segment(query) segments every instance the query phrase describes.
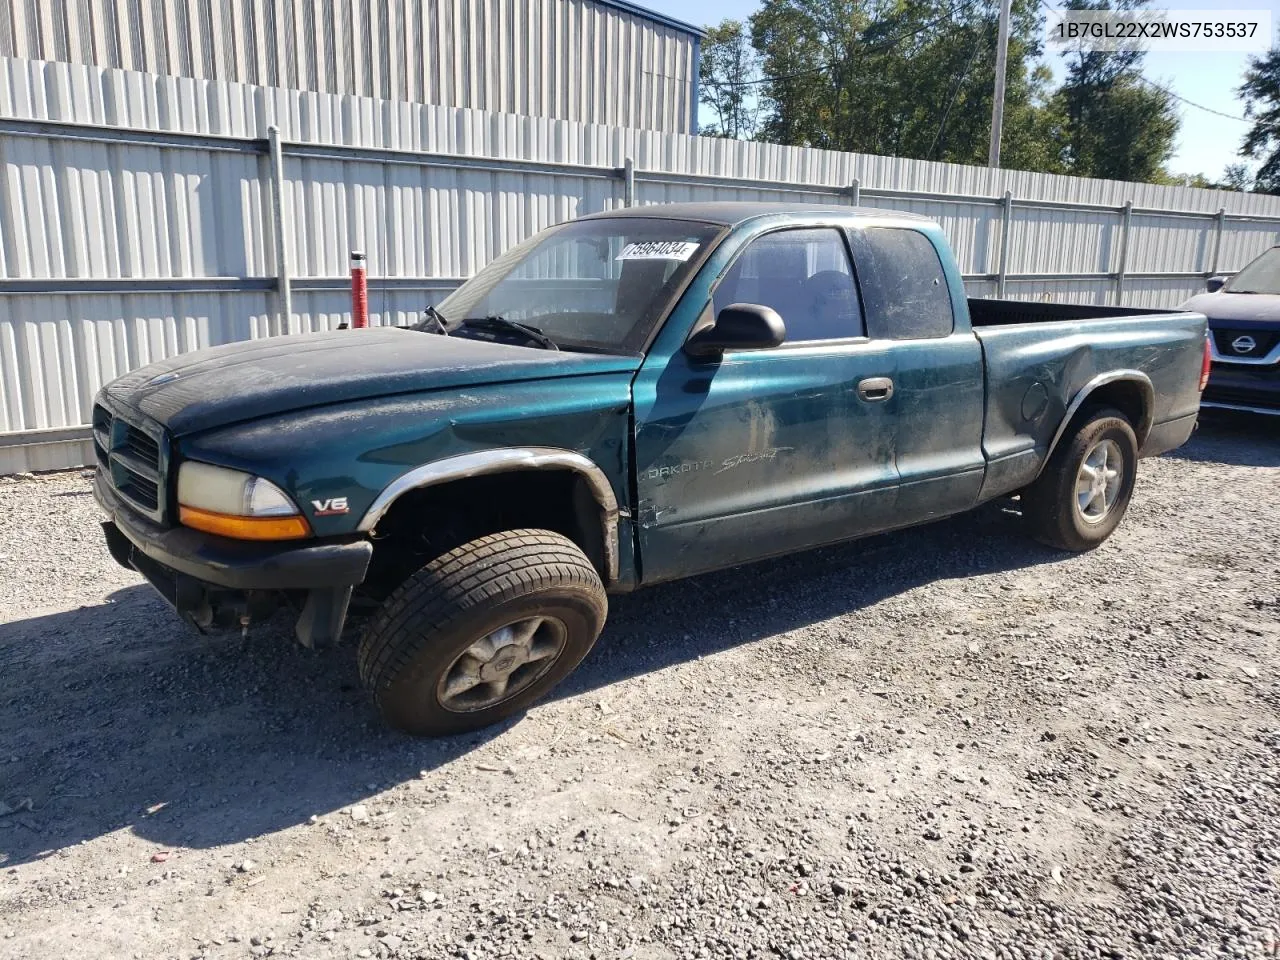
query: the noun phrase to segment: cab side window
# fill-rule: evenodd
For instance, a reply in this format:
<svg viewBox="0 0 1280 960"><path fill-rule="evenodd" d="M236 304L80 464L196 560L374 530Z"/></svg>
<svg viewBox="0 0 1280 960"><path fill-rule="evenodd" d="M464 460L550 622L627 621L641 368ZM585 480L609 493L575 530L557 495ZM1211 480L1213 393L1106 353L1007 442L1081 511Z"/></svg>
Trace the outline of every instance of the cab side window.
<svg viewBox="0 0 1280 960"><path fill-rule="evenodd" d="M854 231L854 248L866 307L868 330L872 338L893 340L949 337L954 327L953 308L946 278L941 261L932 243L923 233L907 228L877 228Z"/></svg>
<svg viewBox="0 0 1280 960"><path fill-rule="evenodd" d="M828 340L865 336L862 312L843 235L835 228L805 228L768 233L751 242L739 255L714 291L712 306L716 313L732 303L749 303L772 307L785 322L787 343Z"/></svg>

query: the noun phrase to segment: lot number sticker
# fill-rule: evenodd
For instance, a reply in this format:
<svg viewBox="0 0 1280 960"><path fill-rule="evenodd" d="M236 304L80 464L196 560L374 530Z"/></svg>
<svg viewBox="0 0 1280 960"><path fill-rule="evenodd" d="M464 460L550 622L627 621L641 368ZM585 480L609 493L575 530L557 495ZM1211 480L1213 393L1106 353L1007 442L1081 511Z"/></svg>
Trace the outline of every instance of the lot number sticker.
<svg viewBox="0 0 1280 960"><path fill-rule="evenodd" d="M666 260L687 261L698 249L700 243L688 241L648 241L628 244L616 258L617 261L636 260Z"/></svg>

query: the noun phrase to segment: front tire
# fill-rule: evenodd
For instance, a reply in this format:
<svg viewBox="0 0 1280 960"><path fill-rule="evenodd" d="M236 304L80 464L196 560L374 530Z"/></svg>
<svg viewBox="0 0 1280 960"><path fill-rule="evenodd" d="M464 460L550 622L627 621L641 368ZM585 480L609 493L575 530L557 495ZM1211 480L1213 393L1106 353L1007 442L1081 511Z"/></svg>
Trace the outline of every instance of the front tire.
<svg viewBox="0 0 1280 960"><path fill-rule="evenodd" d="M1138 443L1132 425L1119 411L1105 407L1089 414L1070 436L1059 445L1040 476L1022 495L1024 517L1034 538L1050 546L1073 552L1082 552L1095 548L1109 537L1123 518L1132 495L1138 460Z"/></svg>
<svg viewBox="0 0 1280 960"><path fill-rule="evenodd" d="M420 736L444 735L485 727L526 708L559 683L591 651L607 615L607 595L596 571L580 548L564 536L547 530L513 530L473 540L430 562L391 593L367 628L359 649L359 672L390 726Z"/></svg>

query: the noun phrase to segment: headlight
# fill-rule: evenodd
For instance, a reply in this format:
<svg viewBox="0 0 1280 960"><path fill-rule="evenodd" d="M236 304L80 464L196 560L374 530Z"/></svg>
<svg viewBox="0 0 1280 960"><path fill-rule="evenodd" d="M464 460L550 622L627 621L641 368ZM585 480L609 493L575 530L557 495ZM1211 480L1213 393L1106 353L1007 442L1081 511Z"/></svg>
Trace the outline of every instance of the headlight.
<svg viewBox="0 0 1280 960"><path fill-rule="evenodd" d="M307 521L286 494L269 481L243 472L189 460L181 465L178 476L179 520L183 525L231 538L254 540L283 540L307 537L311 532Z"/></svg>

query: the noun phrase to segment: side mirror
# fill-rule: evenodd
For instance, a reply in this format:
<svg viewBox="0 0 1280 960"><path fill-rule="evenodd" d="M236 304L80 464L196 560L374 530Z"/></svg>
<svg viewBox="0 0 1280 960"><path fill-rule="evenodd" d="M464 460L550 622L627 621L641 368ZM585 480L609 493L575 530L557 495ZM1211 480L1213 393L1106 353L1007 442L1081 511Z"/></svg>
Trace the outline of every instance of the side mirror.
<svg viewBox="0 0 1280 960"><path fill-rule="evenodd" d="M713 357L728 351L767 349L781 345L785 341L786 331L784 322L776 311L766 306L755 304L734 303L722 309L711 325L696 332L686 342L685 351L694 357Z"/></svg>
<svg viewBox="0 0 1280 960"><path fill-rule="evenodd" d="M1228 278L1224 276L1214 276L1207 279L1206 284L1206 288L1207 292L1212 293L1218 292L1225 284Z"/></svg>

